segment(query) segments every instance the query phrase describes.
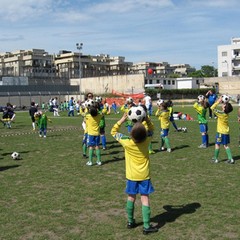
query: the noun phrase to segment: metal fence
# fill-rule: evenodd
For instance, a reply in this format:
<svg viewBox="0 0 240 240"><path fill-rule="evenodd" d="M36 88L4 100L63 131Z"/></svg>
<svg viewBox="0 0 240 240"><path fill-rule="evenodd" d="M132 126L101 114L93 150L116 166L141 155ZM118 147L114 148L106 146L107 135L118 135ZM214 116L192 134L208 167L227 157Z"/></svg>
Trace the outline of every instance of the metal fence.
<svg viewBox="0 0 240 240"><path fill-rule="evenodd" d="M65 101L69 101L72 96L73 96L75 100L80 98L79 93L79 86L61 85L43 85L41 86L30 85L26 86L0 86L0 106L5 106L7 102L9 102L14 105L16 105L18 109L24 109L29 107L32 100L33 101L34 101L40 105L43 103L48 103L49 99L52 98L57 97L59 103Z"/></svg>

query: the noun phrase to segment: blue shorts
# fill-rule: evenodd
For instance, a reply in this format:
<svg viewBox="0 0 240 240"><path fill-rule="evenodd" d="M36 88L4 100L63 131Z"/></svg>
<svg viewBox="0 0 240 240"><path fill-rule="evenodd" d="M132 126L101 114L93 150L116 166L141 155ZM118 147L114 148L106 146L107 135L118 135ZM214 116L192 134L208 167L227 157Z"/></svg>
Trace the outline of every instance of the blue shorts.
<svg viewBox="0 0 240 240"><path fill-rule="evenodd" d="M126 188L125 192L128 194L132 194L134 195L139 193L140 194L148 195L153 192L154 192L154 188L153 187L150 179L146 180L140 181L135 181L127 180L126 184Z"/></svg>
<svg viewBox="0 0 240 240"><path fill-rule="evenodd" d="M206 124L201 124L203 123L199 124L200 129L200 133L207 133L208 131L208 125Z"/></svg>
<svg viewBox="0 0 240 240"><path fill-rule="evenodd" d="M87 146L93 147L101 145L100 144L100 135L97 136L89 135L87 137Z"/></svg>
<svg viewBox="0 0 240 240"><path fill-rule="evenodd" d="M168 136L169 129L161 129L161 134L160 132L161 136L161 137L165 137Z"/></svg>
<svg viewBox="0 0 240 240"><path fill-rule="evenodd" d="M216 133L215 143L219 145L221 144L226 145L230 143L230 136L231 135L227 134Z"/></svg>

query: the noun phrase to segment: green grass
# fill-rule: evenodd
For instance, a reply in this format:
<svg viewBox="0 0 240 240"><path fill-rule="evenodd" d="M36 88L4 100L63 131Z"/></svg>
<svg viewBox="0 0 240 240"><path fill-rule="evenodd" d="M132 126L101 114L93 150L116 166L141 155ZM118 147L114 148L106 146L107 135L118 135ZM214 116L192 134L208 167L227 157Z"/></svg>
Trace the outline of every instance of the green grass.
<svg viewBox="0 0 240 240"><path fill-rule="evenodd" d="M138 196L136 204L135 217L139 226L132 230L126 229L126 220L125 207L126 203L124 157L123 150L119 145L109 134L111 128L120 115L107 115L107 132L108 149L102 152L103 166L85 166L87 160L82 158L81 144L82 138L81 117L67 117L66 112L55 118L48 113L53 122L49 124L48 134L46 139L39 138L37 132L31 132L31 121L27 112L17 112L16 120L11 130L1 126L0 157L0 240L31 239L38 240L49 239L53 240L66 239L150 239L154 240L165 239L240 239L240 206L239 201L240 181L240 150L238 146L239 125L236 120L237 108L230 115L231 143L230 145L236 164L230 165L223 162L226 158L226 154L222 146L220 153L220 164L214 164L210 162L214 151L214 139L216 128L216 120L209 121L210 148L206 149L196 148L202 142L197 121L177 121L178 126L189 128L187 133L174 132L172 126L169 137L173 153L157 152L151 156L151 174L155 192L150 196L151 202L151 222L159 227L159 232L148 236L143 236L142 230L141 204ZM156 131L153 140L153 146L156 151L159 147L159 122L153 117ZM196 119L196 115L192 107L175 106L174 110L188 113ZM10 156L14 150L21 154L22 159L17 161L12 160Z"/></svg>

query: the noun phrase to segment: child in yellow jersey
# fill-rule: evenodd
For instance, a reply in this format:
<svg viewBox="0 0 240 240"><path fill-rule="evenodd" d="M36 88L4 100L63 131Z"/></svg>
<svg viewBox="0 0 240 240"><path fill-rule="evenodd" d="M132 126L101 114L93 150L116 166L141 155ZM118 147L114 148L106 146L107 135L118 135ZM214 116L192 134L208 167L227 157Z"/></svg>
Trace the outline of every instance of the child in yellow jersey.
<svg viewBox="0 0 240 240"><path fill-rule="evenodd" d="M221 144L223 145L227 154L228 160L225 162L232 164L236 163L232 157L231 151L228 145L230 143L229 126L228 122L229 114L229 113L233 111L233 107L232 106L229 102L225 103L222 103L222 110L217 110L217 106L222 102L221 96L211 107L212 112L217 116L217 130L215 144L215 148L213 160L214 163L219 163L218 158Z"/></svg>
<svg viewBox="0 0 240 240"><path fill-rule="evenodd" d="M134 216L134 207L136 199L136 194L141 194L142 209L143 225L144 223L143 233L146 234L159 231L158 229L150 224L150 214L151 216L149 194L155 192L150 179L150 174L149 163L150 165L149 157L148 146L151 139L147 137L148 135L147 131L143 124L139 122L134 124L130 134L131 138L119 132L121 125L126 121L127 117L127 112L122 117L113 127L111 131L111 135L123 146L125 153L125 159L126 177L127 181L126 186L126 193L128 194L126 210L127 211L128 221L127 228L131 229L132 228L136 227ZM147 126L149 131L153 131L153 125L147 116L146 119Z"/></svg>
<svg viewBox="0 0 240 240"><path fill-rule="evenodd" d="M101 113L100 115L97 108L93 106L94 107L90 107L89 111L90 112L86 114L85 118L86 122L87 134L87 145L89 149L89 161L85 164L92 167L93 153L94 148L95 148L97 159L97 165L101 165L101 154L99 146L100 144L100 129L99 125L102 117Z"/></svg>
<svg viewBox="0 0 240 240"><path fill-rule="evenodd" d="M85 117L88 111L86 106L85 105L84 101L82 104L81 102L80 109L80 116L82 116L83 117L82 126L84 132L83 137L82 145L83 157L85 157L86 159L87 155L87 134L86 121Z"/></svg>
<svg viewBox="0 0 240 240"><path fill-rule="evenodd" d="M155 116L158 117L158 118L160 122L160 126L161 130L160 134L161 142L160 151L164 151L165 150L164 146L166 143L167 151L170 152L172 151L170 145L169 139L168 137L170 122L170 112L169 112L167 103L164 102L160 104L157 111L156 110Z"/></svg>

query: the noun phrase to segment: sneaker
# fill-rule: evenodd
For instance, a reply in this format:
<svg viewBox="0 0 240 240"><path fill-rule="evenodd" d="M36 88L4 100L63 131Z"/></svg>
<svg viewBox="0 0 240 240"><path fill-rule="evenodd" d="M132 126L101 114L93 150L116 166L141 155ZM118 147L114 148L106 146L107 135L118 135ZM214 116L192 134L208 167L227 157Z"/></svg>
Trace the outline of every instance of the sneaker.
<svg viewBox="0 0 240 240"><path fill-rule="evenodd" d="M89 161L85 164L88 166L92 166L92 163L93 162Z"/></svg>
<svg viewBox="0 0 240 240"><path fill-rule="evenodd" d="M197 147L199 148L206 148L208 147L204 144L202 144Z"/></svg>
<svg viewBox="0 0 240 240"><path fill-rule="evenodd" d="M137 226L135 220L132 221L134 222L128 222L127 224L127 228L130 229L135 228Z"/></svg>
<svg viewBox="0 0 240 240"><path fill-rule="evenodd" d="M106 150L106 147L104 147L101 149Z"/></svg>
<svg viewBox="0 0 240 240"><path fill-rule="evenodd" d="M40 135L39 133L39 137L42 137L41 133Z"/></svg>
<svg viewBox="0 0 240 240"><path fill-rule="evenodd" d="M46 135L44 135L44 138L46 138Z"/></svg>
<svg viewBox="0 0 240 240"><path fill-rule="evenodd" d="M234 159L230 159L225 162L229 164L234 164L235 162L235 160Z"/></svg>
<svg viewBox="0 0 240 240"><path fill-rule="evenodd" d="M215 163L219 163L218 159L212 158L212 162Z"/></svg>
<svg viewBox="0 0 240 240"><path fill-rule="evenodd" d="M87 155L85 154L82 155L84 156L82 157L87 158Z"/></svg>
<svg viewBox="0 0 240 240"><path fill-rule="evenodd" d="M143 228L143 234L146 235L150 233L153 233L158 232L158 228L157 227L153 227L151 224L149 228Z"/></svg>
<svg viewBox="0 0 240 240"><path fill-rule="evenodd" d="M169 148L168 147L167 152L170 152L168 153L172 152L171 148Z"/></svg>
<svg viewBox="0 0 240 240"><path fill-rule="evenodd" d="M101 161L98 161L96 162L98 166L102 165Z"/></svg>
<svg viewBox="0 0 240 240"><path fill-rule="evenodd" d="M149 154L154 154L155 152L156 151L150 150L149 149Z"/></svg>
<svg viewBox="0 0 240 240"><path fill-rule="evenodd" d="M160 151L164 151L165 149L166 148L162 147L161 146Z"/></svg>

